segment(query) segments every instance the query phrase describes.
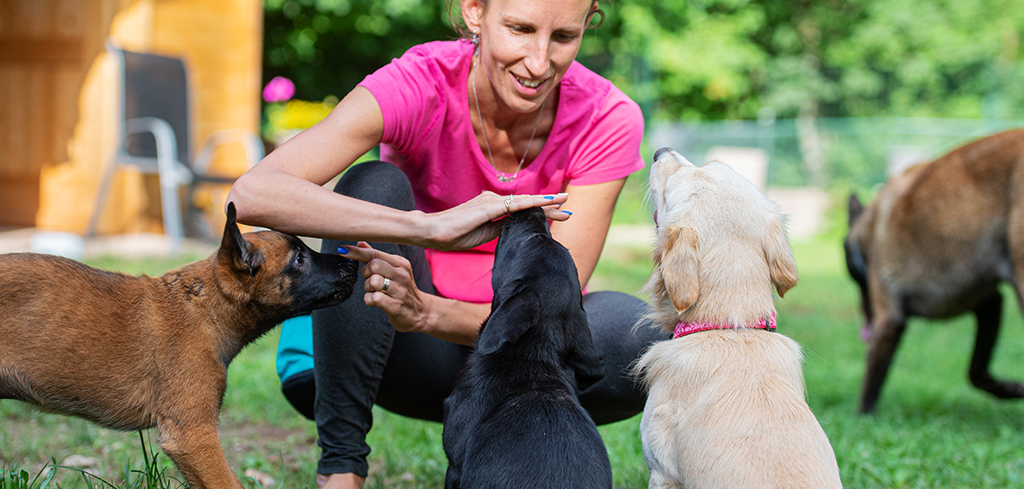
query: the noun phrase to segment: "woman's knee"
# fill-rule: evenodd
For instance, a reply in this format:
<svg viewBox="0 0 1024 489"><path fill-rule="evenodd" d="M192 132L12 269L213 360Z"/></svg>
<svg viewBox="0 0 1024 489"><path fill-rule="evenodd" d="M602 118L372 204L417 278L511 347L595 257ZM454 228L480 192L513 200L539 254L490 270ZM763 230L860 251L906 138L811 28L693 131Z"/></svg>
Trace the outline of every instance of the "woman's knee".
<svg viewBox="0 0 1024 489"><path fill-rule="evenodd" d="M617 332L627 325L631 328L644 318L647 313L649 307L643 300L625 293L613 291L599 291L583 295L583 307L588 316L588 320L593 328L604 329L610 328Z"/></svg>
<svg viewBox="0 0 1024 489"><path fill-rule="evenodd" d="M378 160L360 163L352 166L342 175L334 189L336 193L385 206L403 210L415 210L415 202L411 183L403 172L393 164Z"/></svg>
<svg viewBox="0 0 1024 489"><path fill-rule="evenodd" d="M598 425L629 418L642 411L646 398L644 390L629 374L630 367L652 343L669 337L658 331L643 324L636 326L644 319L648 306L643 300L623 293L606 291L586 294L583 301L595 347L601 356L605 371L605 378L580 394L580 401Z"/></svg>

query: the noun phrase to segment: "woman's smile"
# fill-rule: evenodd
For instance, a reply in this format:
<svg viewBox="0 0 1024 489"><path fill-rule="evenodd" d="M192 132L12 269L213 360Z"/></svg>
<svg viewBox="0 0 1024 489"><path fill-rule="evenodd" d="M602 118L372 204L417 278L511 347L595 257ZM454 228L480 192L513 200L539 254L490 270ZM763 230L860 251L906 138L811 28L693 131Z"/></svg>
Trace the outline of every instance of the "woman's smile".
<svg viewBox="0 0 1024 489"><path fill-rule="evenodd" d="M517 75L513 74L513 76L520 84L529 89L536 89L542 84L543 80L535 80L525 79Z"/></svg>

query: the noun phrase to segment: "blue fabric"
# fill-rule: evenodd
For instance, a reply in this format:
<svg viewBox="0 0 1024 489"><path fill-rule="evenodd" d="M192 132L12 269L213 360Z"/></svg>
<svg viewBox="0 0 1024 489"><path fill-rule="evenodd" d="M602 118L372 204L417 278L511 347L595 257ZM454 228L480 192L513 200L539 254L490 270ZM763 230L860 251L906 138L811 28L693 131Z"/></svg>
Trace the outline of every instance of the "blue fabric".
<svg viewBox="0 0 1024 489"><path fill-rule="evenodd" d="M310 315L296 317L286 320L282 323L276 361L276 367L279 377L282 382L293 375L305 371L313 369L314 363L312 352L313 345L312 332L312 321Z"/></svg>

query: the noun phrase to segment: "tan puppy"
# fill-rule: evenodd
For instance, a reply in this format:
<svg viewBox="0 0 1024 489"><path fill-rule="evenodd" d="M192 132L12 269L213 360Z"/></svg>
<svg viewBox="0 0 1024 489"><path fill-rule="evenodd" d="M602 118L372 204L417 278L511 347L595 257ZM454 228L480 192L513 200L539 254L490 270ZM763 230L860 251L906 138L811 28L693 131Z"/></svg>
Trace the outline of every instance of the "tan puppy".
<svg viewBox="0 0 1024 489"><path fill-rule="evenodd" d="M225 460L218 437L218 414L225 389L227 366L240 350L287 318L341 302L353 292L357 262L312 251L296 237L269 231L241 235L235 221L234 204L229 206L222 246L213 256L158 277L135 277L102 271L65 258L25 253L0 255L0 399L15 399L34 404L47 411L84 418L114 429L131 430L159 427L161 449L174 461L193 489L242 487Z"/></svg>
<svg viewBox="0 0 1024 489"><path fill-rule="evenodd" d="M653 300L652 319L666 331L677 333L674 339L656 344L639 360L636 370L650 389L640 428L645 458L650 468L650 488L841 488L836 458L828 439L806 403L800 349L794 341L774 331L775 317L773 285L781 296L797 283L797 273L778 208L745 179L722 162L712 162L698 168L667 147L656 152L650 180L658 227L654 271L646 286Z"/></svg>
<svg viewBox="0 0 1024 489"><path fill-rule="evenodd" d="M845 243L848 271L860 287L866 321L863 337L870 342L859 410L866 414L874 409L894 353L904 331L908 317L949 318L971 312L977 319L977 336L968 376L973 385L999 398L1024 398L1024 385L992 377L988 368L1001 325L1002 297L997 286L1007 280L1016 288L1018 303L1024 304L1024 207L1024 130L1010 130L967 144L930 163L915 166L890 180L866 210L854 196L850 201L850 230Z"/></svg>

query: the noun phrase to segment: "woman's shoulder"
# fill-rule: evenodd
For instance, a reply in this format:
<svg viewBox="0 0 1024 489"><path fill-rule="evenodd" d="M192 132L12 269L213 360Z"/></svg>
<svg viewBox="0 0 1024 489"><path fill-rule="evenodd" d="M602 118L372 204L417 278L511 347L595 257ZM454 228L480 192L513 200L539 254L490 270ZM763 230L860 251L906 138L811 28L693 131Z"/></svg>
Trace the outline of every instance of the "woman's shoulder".
<svg viewBox="0 0 1024 489"><path fill-rule="evenodd" d="M611 112L627 117L642 117L639 105L610 81L575 60L561 82L563 87L562 96L568 97L567 105L573 107L577 110L591 112L593 118L600 118Z"/></svg>
<svg viewBox="0 0 1024 489"><path fill-rule="evenodd" d="M472 52L473 48L471 43L463 39L457 39L455 40L443 40L427 42L410 47L403 56L412 56L430 59L431 58L442 60L452 58L460 58Z"/></svg>
<svg viewBox="0 0 1024 489"><path fill-rule="evenodd" d="M463 40L452 40L448 41L434 41L420 44L410 48L399 58L391 62L400 65L406 70L432 72L437 75L441 75L445 77L452 77L463 71L471 58L472 50L472 44Z"/></svg>

